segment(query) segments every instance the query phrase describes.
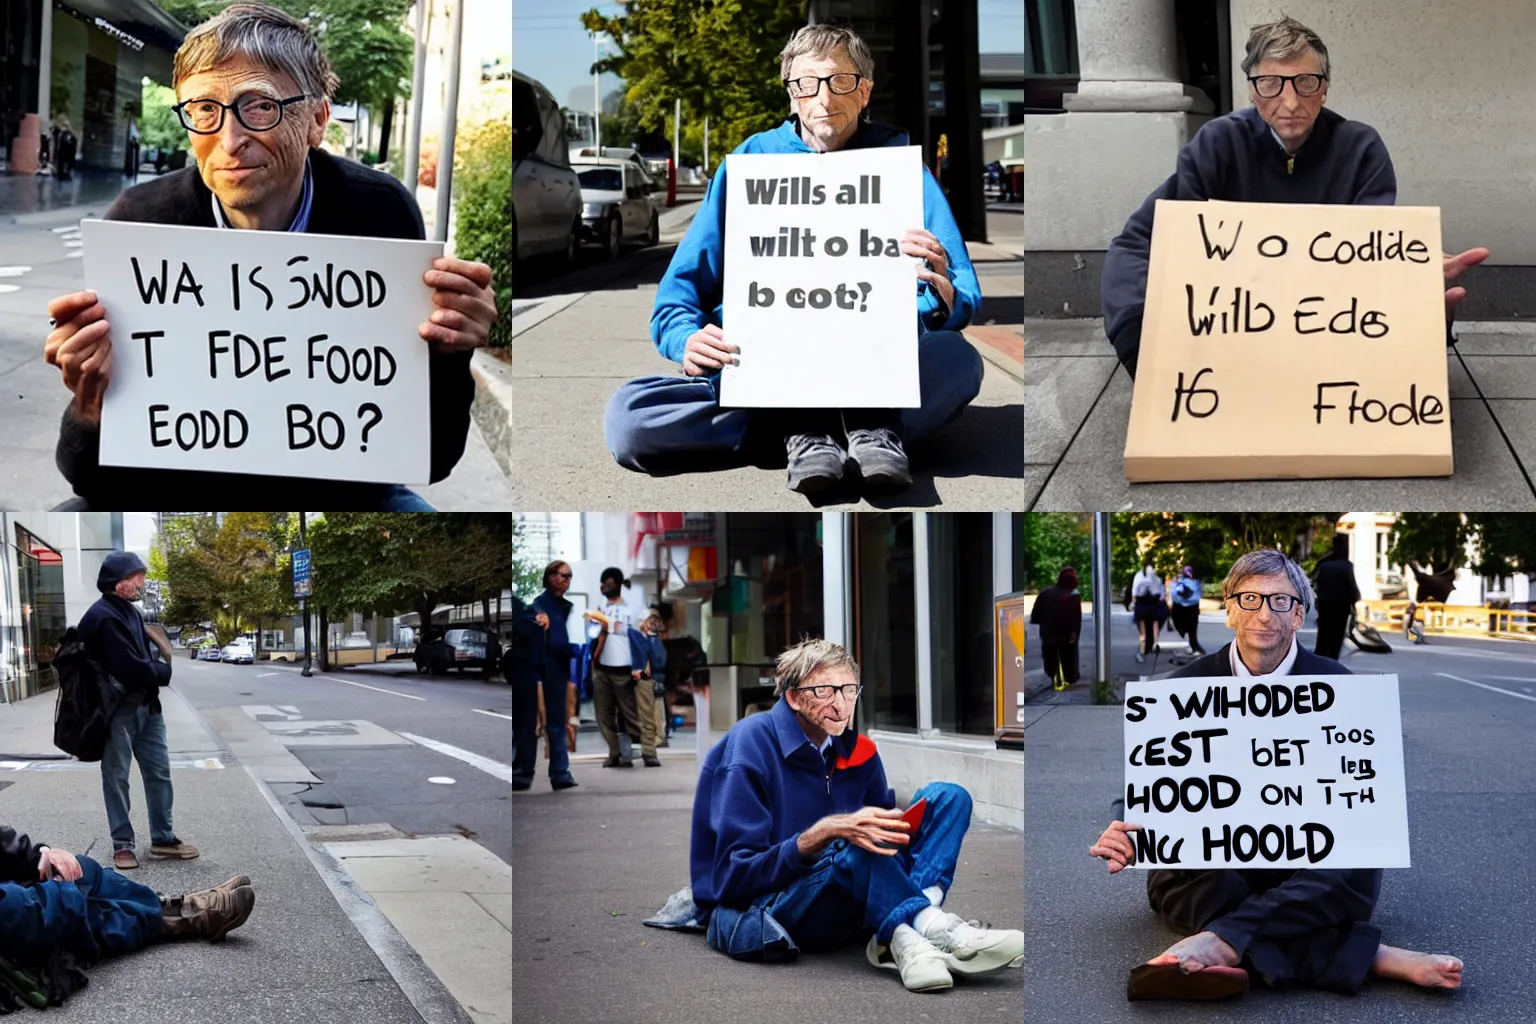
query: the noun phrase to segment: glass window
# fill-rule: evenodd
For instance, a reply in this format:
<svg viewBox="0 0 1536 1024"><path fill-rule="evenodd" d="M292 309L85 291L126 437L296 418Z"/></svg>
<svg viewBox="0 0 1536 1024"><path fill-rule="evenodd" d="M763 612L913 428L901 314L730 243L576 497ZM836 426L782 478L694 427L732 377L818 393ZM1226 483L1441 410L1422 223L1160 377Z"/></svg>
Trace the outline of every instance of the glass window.
<svg viewBox="0 0 1536 1024"><path fill-rule="evenodd" d="M771 666L781 652L804 637L824 637L821 519L820 513L732 513L727 516L725 557L721 560L722 585L717 588L711 605L714 614L729 614L730 663Z"/></svg>
<svg viewBox="0 0 1536 1024"><path fill-rule="evenodd" d="M866 727L915 730L917 726L915 569L912 513L861 513L856 515L855 548L856 636L864 693L860 703Z"/></svg>
<svg viewBox="0 0 1536 1024"><path fill-rule="evenodd" d="M51 664L59 642L67 627L64 594L63 561L61 554L19 525L16 529L17 565L22 654L18 697L31 696L58 683Z"/></svg>
<svg viewBox="0 0 1536 1024"><path fill-rule="evenodd" d="M619 169L608 167L586 167L578 170L578 175L582 189L614 192L622 190L621 175Z"/></svg>
<svg viewBox="0 0 1536 1024"><path fill-rule="evenodd" d="M994 735L993 614L992 514L988 513L929 514L930 634L933 640L933 725L942 731L989 736Z"/></svg>

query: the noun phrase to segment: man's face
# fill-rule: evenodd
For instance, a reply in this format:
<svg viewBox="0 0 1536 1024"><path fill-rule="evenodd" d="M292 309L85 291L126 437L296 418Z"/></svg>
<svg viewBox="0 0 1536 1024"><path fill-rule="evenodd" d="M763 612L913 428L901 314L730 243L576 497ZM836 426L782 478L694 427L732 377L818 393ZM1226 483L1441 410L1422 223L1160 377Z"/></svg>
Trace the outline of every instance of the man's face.
<svg viewBox="0 0 1536 1024"><path fill-rule="evenodd" d="M1288 650L1294 636L1302 624L1305 612L1299 600L1284 614L1274 612L1266 599L1256 611L1243 611L1235 597L1226 601L1227 623L1235 632L1239 650L1264 655ZM1300 596L1284 574L1247 577L1234 586L1233 592L1251 592L1265 594L1285 594L1295 598Z"/></svg>
<svg viewBox="0 0 1536 1024"><path fill-rule="evenodd" d="M841 95L832 94L830 82L818 83L818 91L809 97L795 98L791 93L791 103L805 131L823 143L822 149L828 152L842 147L856 131L859 114L868 103L873 86L868 78L861 80L853 92ZM827 56L802 56L795 58L786 77L791 80L805 76L820 77L843 73L858 74L858 68L843 48Z"/></svg>
<svg viewBox="0 0 1536 1024"><path fill-rule="evenodd" d="M1319 91L1310 96L1298 96L1294 82L1285 82L1279 96L1268 98L1259 96L1254 85L1250 82L1250 96L1261 116L1292 152L1309 136L1327 98L1328 82L1324 80ZM1321 58L1309 49L1304 55L1283 60L1267 59L1258 63L1251 72L1251 76L1323 74Z"/></svg>
<svg viewBox="0 0 1536 1024"><path fill-rule="evenodd" d="M820 670L802 681L799 688L788 691L786 697L792 709L798 712L828 736L837 737L851 724L857 698L848 698L842 695L840 688L846 685L857 685L857 680L851 670L845 667L834 667ZM819 697L815 691L802 687L827 686L838 687Z"/></svg>
<svg viewBox="0 0 1536 1024"><path fill-rule="evenodd" d="M226 209L254 209L273 197L288 194L302 178L308 150L321 142L329 116L328 100L311 98L287 105L277 126L267 131L252 132L241 125L233 110L225 110L223 124L217 135L187 133L203 181ZM292 78L241 56L208 71L190 76L179 85L178 101L209 99L228 104L253 94L280 101L304 92Z"/></svg>
<svg viewBox="0 0 1536 1024"><path fill-rule="evenodd" d="M116 583L115 594L128 601L133 602L141 600L144 594L146 583L146 575L143 571Z"/></svg>
<svg viewBox="0 0 1536 1024"><path fill-rule="evenodd" d="M618 596L621 588L621 580L611 575L600 580L600 592L610 600Z"/></svg>
<svg viewBox="0 0 1536 1024"><path fill-rule="evenodd" d="M547 577L546 584L551 593L557 597L562 597L569 588L572 576L572 571L569 565L562 564L553 568Z"/></svg>

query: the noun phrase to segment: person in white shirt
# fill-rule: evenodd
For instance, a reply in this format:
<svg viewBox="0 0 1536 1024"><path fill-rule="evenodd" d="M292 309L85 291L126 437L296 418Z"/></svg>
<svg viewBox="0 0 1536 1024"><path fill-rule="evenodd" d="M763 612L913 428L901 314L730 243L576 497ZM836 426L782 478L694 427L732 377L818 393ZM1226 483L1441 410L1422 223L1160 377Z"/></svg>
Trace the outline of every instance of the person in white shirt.
<svg viewBox="0 0 1536 1024"><path fill-rule="evenodd" d="M1133 580L1131 594L1134 607L1133 615L1141 642L1135 658L1141 664L1145 656L1156 650L1159 631L1168 614L1164 583L1149 561Z"/></svg>
<svg viewBox="0 0 1536 1024"><path fill-rule="evenodd" d="M648 665L649 646L638 630L638 622L645 617L646 609L637 609L626 600L623 591L626 581L621 568L610 567L603 570L599 587L606 601L596 609L606 622L597 642L592 670L594 704L600 730L610 749L604 767L633 767L632 741L640 740L644 762L649 767L658 767L655 698L649 683L639 683ZM632 743L621 746L619 732L624 732Z"/></svg>

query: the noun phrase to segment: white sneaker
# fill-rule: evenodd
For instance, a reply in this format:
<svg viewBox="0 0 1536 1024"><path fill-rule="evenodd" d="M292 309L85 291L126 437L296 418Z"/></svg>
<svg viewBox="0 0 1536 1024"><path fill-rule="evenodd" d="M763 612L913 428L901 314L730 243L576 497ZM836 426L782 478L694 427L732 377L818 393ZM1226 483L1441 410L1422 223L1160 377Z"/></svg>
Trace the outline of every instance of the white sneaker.
<svg viewBox="0 0 1536 1024"><path fill-rule="evenodd" d="M949 968L968 974L983 974L1007 968L1016 968L1022 965L1024 950L1023 931L981 927L978 922L967 922L952 913L943 913L930 923L923 937L946 956Z"/></svg>
<svg viewBox="0 0 1536 1024"><path fill-rule="evenodd" d="M866 948L867 959L873 966L899 970L902 981L907 990L915 992L939 991L952 988L953 980L946 965L948 957L909 925L903 924L898 926L888 947L878 945L876 937L872 936Z"/></svg>

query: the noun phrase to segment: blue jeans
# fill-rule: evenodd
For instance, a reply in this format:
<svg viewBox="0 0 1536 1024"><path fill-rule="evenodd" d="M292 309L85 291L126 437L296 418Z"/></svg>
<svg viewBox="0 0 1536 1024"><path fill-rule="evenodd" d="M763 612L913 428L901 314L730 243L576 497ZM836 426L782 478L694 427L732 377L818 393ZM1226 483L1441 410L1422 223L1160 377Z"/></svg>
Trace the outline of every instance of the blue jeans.
<svg viewBox="0 0 1536 1024"><path fill-rule="evenodd" d="M750 427L768 413L776 413L792 422L794 411L719 407L717 378L651 375L621 384L608 403L604 427L606 443L618 463L632 470L647 471L646 462L657 457L688 453L743 454ZM982 357L958 331L930 331L920 336L918 343L920 407L898 410L897 432L909 443L934 433L954 419L979 393L983 371Z"/></svg>
<svg viewBox="0 0 1536 1024"><path fill-rule="evenodd" d="M972 801L966 790L953 783L935 782L920 789L913 800L928 799L924 817L911 843L892 856L871 853L840 839L828 846L809 873L796 880L787 889L760 898L753 903L768 912L803 951L825 951L847 944L873 928L880 944L888 944L897 926L910 923L917 913L932 904L922 890L931 886L950 889L962 842L971 820Z"/></svg>
<svg viewBox="0 0 1536 1024"><path fill-rule="evenodd" d="M63 947L89 961L136 951L157 938L162 910L156 892L113 871L107 871L88 856L77 857L83 876L75 882L51 881L25 885L9 882L0 883L0 957L24 966L40 965L54 951Z"/></svg>
<svg viewBox="0 0 1536 1024"><path fill-rule="evenodd" d="M543 687L546 711L546 727L551 747L549 775L552 782L572 780L565 730L569 671L558 667L564 664L563 659L549 659L543 674L543 682L525 676L514 668L513 689L513 724L515 751L513 762L513 781L517 784L531 784L536 773L538 748L537 707L539 687Z"/></svg>
<svg viewBox="0 0 1536 1024"><path fill-rule="evenodd" d="M109 740L101 762L103 790L114 850L133 849L136 844L130 815L129 758L137 758L146 794L152 844L171 845L177 842L172 823L173 792L163 714L151 714L145 704L124 704L119 707L111 722Z"/></svg>
<svg viewBox="0 0 1536 1024"><path fill-rule="evenodd" d="M422 498L405 486L395 485L381 489L380 501L375 510L385 512L432 512L437 510Z"/></svg>

